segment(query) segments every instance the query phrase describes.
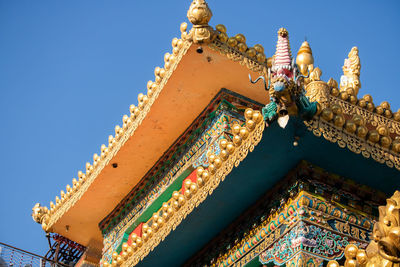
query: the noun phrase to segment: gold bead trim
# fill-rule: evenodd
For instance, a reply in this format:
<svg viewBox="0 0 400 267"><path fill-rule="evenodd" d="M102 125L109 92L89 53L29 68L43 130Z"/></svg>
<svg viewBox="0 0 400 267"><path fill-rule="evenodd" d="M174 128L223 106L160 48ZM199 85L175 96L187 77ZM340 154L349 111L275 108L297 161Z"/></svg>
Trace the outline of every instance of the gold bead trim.
<svg viewBox="0 0 400 267"><path fill-rule="evenodd" d="M133 237L132 247L125 243L123 243L121 256L114 252L111 266L133 266L138 263L164 239L173 230L177 227L188 214L211 194L232 170L235 165L236 168L247 155L249 151L253 151L255 146L260 142L265 126L260 112L250 109L246 109L245 114L246 122L244 127L237 124L233 125L232 130L234 135L232 140L221 139L219 143L222 152L217 156L213 154L209 158L210 164L207 170L202 167L197 168L197 182L186 180L184 184L184 192L182 195L182 190L173 192L171 199L164 203L159 211L155 213L151 219L143 225L143 237ZM104 262L102 266L110 266L110 264Z"/></svg>
<svg viewBox="0 0 400 267"><path fill-rule="evenodd" d="M322 110L319 115L316 116L311 120L304 123L314 135L319 137L322 136L327 140L331 142L336 143L342 148L346 147L351 151L357 154L361 154L366 158L373 158L375 161L400 170L400 123L396 121L380 115L366 109L347 102L330 95L329 106Z"/></svg>
<svg viewBox="0 0 400 267"><path fill-rule="evenodd" d="M182 58L187 52L191 45L191 43L180 39L174 38L172 44L173 49L172 54L166 53L164 57L165 64L163 68L155 67L155 81L149 81L147 84L147 95L141 94L138 95L138 106L130 105L130 116L124 115L122 119L122 127L118 125L115 128L115 136L109 135L109 145L101 145L101 152L99 156L96 152L93 156L93 163L86 163L86 172L79 171L78 174L79 179L72 178L72 186L66 185L66 191L61 190L60 197L56 195L55 203L50 202L50 208L47 215L42 222L42 228L46 231L50 231L52 227L63 214L69 210L82 196L102 170L111 160L125 143L130 138L146 116L154 102L158 96Z"/></svg>

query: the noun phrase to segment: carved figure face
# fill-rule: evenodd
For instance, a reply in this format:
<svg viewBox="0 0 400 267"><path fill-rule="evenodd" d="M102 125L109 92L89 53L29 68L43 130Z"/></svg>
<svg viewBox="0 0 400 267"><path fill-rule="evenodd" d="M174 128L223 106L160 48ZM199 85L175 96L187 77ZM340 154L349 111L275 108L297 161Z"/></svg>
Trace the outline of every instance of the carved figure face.
<svg viewBox="0 0 400 267"><path fill-rule="evenodd" d="M194 25L207 25L210 20L212 16L212 13L207 4L204 0L194 0L191 4L191 5L188 11L187 16L190 22Z"/></svg>

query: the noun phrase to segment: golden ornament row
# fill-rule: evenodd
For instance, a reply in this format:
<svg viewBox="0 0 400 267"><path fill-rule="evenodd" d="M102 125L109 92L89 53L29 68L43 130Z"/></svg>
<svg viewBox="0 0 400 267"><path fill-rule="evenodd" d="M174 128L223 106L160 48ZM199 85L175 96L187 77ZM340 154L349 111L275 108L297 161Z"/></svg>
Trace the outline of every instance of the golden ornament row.
<svg viewBox="0 0 400 267"><path fill-rule="evenodd" d="M196 182L187 179L184 183L184 194L180 191L175 191L167 202L163 203L162 208L152 215L154 216L142 226L142 237L133 235L133 243L129 246L126 242L122 246L122 251L121 255L115 252L112 255L113 259L111 264L103 261L102 266L134 266L140 261L163 240L170 232L176 228L187 215L210 195L232 170L234 166L237 167L242 160L246 157L249 151L253 151L254 147L260 142L265 125L260 112L247 109L244 114L246 119L245 127L238 124L232 125L232 131L234 135L232 140L222 139L218 142L221 148L221 153L217 156L212 153L209 157L210 164L208 168L197 167L197 178Z"/></svg>
<svg viewBox="0 0 400 267"><path fill-rule="evenodd" d="M176 68L182 57L186 54L192 43L176 38L172 39L172 53L166 53L164 57L164 68L156 67L154 72L155 74L155 81L149 81L147 84L147 95L140 93L138 96L138 106L130 105L130 115L124 115L122 119L122 126L117 125L115 128L115 136L110 135L108 141L108 146L102 144L100 150L100 155L96 153L93 156L93 163L86 162L86 172L78 171L78 179L72 178L72 186L67 185L65 191L61 189L60 196L55 197L55 203L50 201L50 209L46 208L47 214L38 222L42 224L42 228L46 231L51 231L51 226L71 207L80 199L101 171L111 160L128 139L132 136L147 114L171 75Z"/></svg>

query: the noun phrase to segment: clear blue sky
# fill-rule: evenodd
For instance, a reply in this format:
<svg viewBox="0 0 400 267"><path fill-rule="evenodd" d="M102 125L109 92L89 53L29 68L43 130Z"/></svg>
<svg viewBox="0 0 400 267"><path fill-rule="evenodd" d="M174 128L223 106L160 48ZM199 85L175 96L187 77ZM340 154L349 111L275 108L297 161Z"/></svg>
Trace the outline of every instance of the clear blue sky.
<svg viewBox="0 0 400 267"><path fill-rule="evenodd" d="M115 125L121 123L122 115L129 113L129 104L137 104L137 93L146 92L146 82L154 77L154 67L163 65L163 54L171 51L171 39L180 36L179 23L187 21L186 13L191 1L125 1L79 0L63 1L0 0L0 98L1 142L0 165L1 184L0 189L0 241L43 255L48 250L43 230L30 217L31 209L36 202L46 205L84 168L87 161L92 161L93 152L99 153L100 145L107 142L108 134L113 134ZM400 108L398 77L400 30L400 1L320 1L208 0L214 15L210 24L225 24L229 35L244 33L250 46L260 42L264 47L269 58L274 52L278 29L283 26L289 30L292 51L295 55L305 35L312 46L316 66L321 67L325 81L332 77L339 80L344 59L354 45L359 47L362 66L360 95L371 94L377 104L388 99L394 111Z"/></svg>

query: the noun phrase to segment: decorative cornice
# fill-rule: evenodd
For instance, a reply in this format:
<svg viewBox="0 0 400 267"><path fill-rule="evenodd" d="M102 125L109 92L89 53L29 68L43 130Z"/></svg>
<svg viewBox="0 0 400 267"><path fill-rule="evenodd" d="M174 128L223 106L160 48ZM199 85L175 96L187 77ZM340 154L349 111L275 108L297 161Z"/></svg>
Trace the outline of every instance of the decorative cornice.
<svg viewBox="0 0 400 267"><path fill-rule="evenodd" d="M387 206L379 206L379 221L375 223L373 231L373 239L365 250L358 247L354 244L347 245L344 252L346 260L345 259L344 267L357 266L363 267L364 266L385 266L400 267L400 245L399 241L400 237L400 233L399 229L400 225L400 191L395 191L392 197L387 200ZM327 267L340 267L339 263L335 260L328 262Z"/></svg>
<svg viewBox="0 0 400 267"><path fill-rule="evenodd" d="M160 211L155 213L152 218L142 227L143 231L142 238L138 237L134 238L132 246L125 243L121 255L114 252L111 265L134 266L146 256L151 251L173 230L177 227L188 214L211 194L232 170L235 165L236 168L247 155L249 151L253 151L254 147L260 142L265 125L260 112L248 108L245 112L246 123L244 127L237 124L232 127L233 135L232 140L222 139L219 144L221 148L220 154L216 157L213 153L209 158L210 164L207 169L200 167L197 170L197 176L196 183L188 180L184 183L184 190L174 192L170 200L164 203ZM103 266L108 266L111 264L103 262ZM159 216L160 212L163 215Z"/></svg>
<svg viewBox="0 0 400 267"><path fill-rule="evenodd" d="M305 121L308 130L312 131L315 136L322 136L327 140L331 142L336 143L342 148L346 147L351 151L357 154L361 154L366 158L373 158L375 161L400 170L400 124L399 122L376 113L333 96L330 96L328 105L317 115L311 121Z"/></svg>
<svg viewBox="0 0 400 267"><path fill-rule="evenodd" d="M165 64L163 68L155 67L155 82L151 81L147 82L147 95L141 94L138 95L138 106L132 105L130 107L131 116L123 115L123 127L115 126L115 137L109 135L109 142L108 147L102 144L100 156L94 153L93 160L93 164L87 163L85 173L78 171L79 181L74 178L72 182L73 186L67 185L65 193L62 189L60 197L56 196L56 203L50 202L50 208L41 221L42 227L46 232L51 231L51 227L55 224L62 215L66 212L80 199L103 169L112 159L129 138L133 135L136 130L148 113L151 107L164 87L170 77L182 58L191 46L191 42L181 40L176 38L172 39L173 54L166 53L164 57Z"/></svg>

